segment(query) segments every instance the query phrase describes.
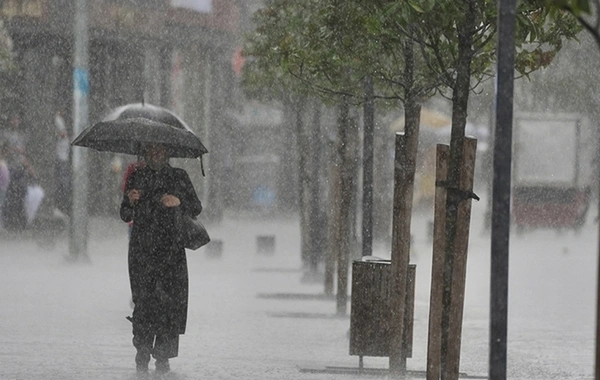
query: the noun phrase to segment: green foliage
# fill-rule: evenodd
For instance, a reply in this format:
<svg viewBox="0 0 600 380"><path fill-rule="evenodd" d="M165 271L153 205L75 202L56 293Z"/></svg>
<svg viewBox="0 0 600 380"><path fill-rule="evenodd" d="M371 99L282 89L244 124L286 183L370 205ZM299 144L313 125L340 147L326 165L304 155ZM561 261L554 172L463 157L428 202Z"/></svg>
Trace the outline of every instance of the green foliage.
<svg viewBox="0 0 600 380"><path fill-rule="evenodd" d="M480 81L494 74L494 64L496 60L497 2L488 0L469 1L439 0L430 14L422 15L422 22L410 32L424 47L424 57L434 72L445 78L444 84L451 88L456 67L457 48L463 35L457 30L457 26L469 21L474 25L473 33L469 34L472 46L472 58L471 71L474 79ZM516 47L516 69L520 74L525 75L548 65L562 45L562 39L573 39L581 29L574 18L566 14L551 20L549 16L549 11L542 2L535 0L524 0L519 2L516 17L515 41ZM475 16L472 20L462 20L468 14ZM470 6L471 12L467 11Z"/></svg>
<svg viewBox="0 0 600 380"><path fill-rule="evenodd" d="M545 0L546 5L550 8L551 16L558 19L566 13L576 18L577 22L596 40L596 44L600 49L600 2L587 0Z"/></svg>
<svg viewBox="0 0 600 380"><path fill-rule="evenodd" d="M550 7L554 7L554 12L558 12L561 10L568 10L577 16L585 14L591 14L591 9L590 0L546 0L546 5Z"/></svg>
<svg viewBox="0 0 600 380"><path fill-rule="evenodd" d="M257 26L256 31L247 38L243 53L251 59L244 74L243 84L251 96L265 96L271 91L275 97L279 97L281 93L291 91L305 93L317 83L341 92L356 92L354 77L357 73L352 70L352 65L358 63L363 64L363 60L348 60L349 57L362 47L353 40L353 35L341 31L346 25L344 21L361 24L361 20L348 19L349 14L343 14L345 7L335 7L335 2L311 0L296 2L281 0L266 1L265 7L255 14L254 21ZM359 19L360 14L353 14Z"/></svg>
<svg viewBox="0 0 600 380"><path fill-rule="evenodd" d="M577 35L582 29L575 18L564 12L563 12L551 18L552 10L537 1L532 1L528 2L523 2L519 9L519 17L517 17L517 45L516 68L519 73L527 75L541 68L547 67L552 61L557 53L562 47L564 40L576 39Z"/></svg>
<svg viewBox="0 0 600 380"><path fill-rule="evenodd" d="M598 66L600 56L594 40L589 34L581 33L581 42L569 42L565 43L560 53L549 68L532 74L530 80L521 84L522 88L527 88L530 92L528 96L531 106L538 106L538 110L551 109L557 112L572 112L588 114L592 120L597 119L600 111L598 107L599 95L596 90L597 84L600 80L600 73Z"/></svg>
<svg viewBox="0 0 600 380"><path fill-rule="evenodd" d="M494 74L496 56L497 0L319 0L267 0L264 7L253 16L257 28L247 38L243 53L249 58L242 83L250 96L271 96L276 98L290 92L319 95L324 101L333 100L341 94L361 100L363 79L369 74L374 78L377 98L403 100L407 86L417 89L417 97L422 101L436 92L453 88L458 64L459 43L471 44L471 74L475 81L480 81ZM573 39L581 29L574 17L567 12L557 13L542 0L523 0L518 2L516 33L516 68L520 74L526 75L549 64L561 47L563 39ZM414 70L410 79L406 77L404 47L407 40L418 44ZM555 0L572 3L585 10L582 0ZM472 32L466 33L458 29L471 24Z"/></svg>

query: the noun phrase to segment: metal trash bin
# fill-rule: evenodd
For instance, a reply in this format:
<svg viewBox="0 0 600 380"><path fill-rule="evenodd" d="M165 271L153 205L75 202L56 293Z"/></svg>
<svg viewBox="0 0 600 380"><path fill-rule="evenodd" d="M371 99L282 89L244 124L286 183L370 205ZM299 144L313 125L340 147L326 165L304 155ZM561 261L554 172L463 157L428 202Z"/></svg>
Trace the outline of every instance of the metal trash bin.
<svg viewBox="0 0 600 380"><path fill-rule="evenodd" d="M350 355L366 356L379 357L389 357L390 349L390 325L395 322L391 320L391 260L370 260L366 261L356 260L352 266L351 312L350 331ZM414 309L416 265L412 264L408 267L407 290L405 297L406 306L404 320L403 348L406 358L412 358Z"/></svg>

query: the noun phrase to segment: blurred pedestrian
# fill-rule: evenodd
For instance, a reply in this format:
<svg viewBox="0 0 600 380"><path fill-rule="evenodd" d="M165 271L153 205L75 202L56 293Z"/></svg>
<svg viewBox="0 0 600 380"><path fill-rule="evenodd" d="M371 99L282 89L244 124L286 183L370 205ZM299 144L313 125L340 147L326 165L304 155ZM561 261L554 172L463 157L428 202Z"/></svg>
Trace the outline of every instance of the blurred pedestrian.
<svg viewBox="0 0 600 380"><path fill-rule="evenodd" d="M130 319L133 329L133 344L137 351L135 359L137 371L147 372L151 354L156 360L156 371L165 372L170 370L169 359L178 356L179 335L185 333L187 318L188 294L188 275L185 249L180 238L182 215L195 216L201 212L202 206L188 175L184 170L170 166L167 148L161 144L146 144L143 149L143 153L145 165L137 167L127 178L120 210L120 218L126 222L134 221L129 244L128 260L131 291L134 304L133 315Z"/></svg>
<svg viewBox="0 0 600 380"><path fill-rule="evenodd" d="M26 138L24 133L22 130L21 117L17 112L9 117L8 128L5 132L5 137L8 143L9 153L20 152L18 153L24 154L25 152Z"/></svg>
<svg viewBox="0 0 600 380"><path fill-rule="evenodd" d="M2 141L0 144L0 229L4 228L3 227L2 218L2 209L4 202L5 196L10 180L10 174L6 160L6 152L7 148L6 143Z"/></svg>
<svg viewBox="0 0 600 380"><path fill-rule="evenodd" d="M71 181L70 154L70 139L66 125L61 110L56 110L54 121L57 136L56 143L55 176L55 182L54 203L56 208L60 213L70 215Z"/></svg>
<svg viewBox="0 0 600 380"><path fill-rule="evenodd" d="M28 224L28 216L26 210L26 201L28 186L34 182L36 175L35 171L26 154L25 137L21 129L21 120L20 115L14 114L10 119L9 124L9 128L5 136L8 142L6 158L10 175L10 181L7 188L3 205L2 220L4 229L20 231L26 228Z"/></svg>

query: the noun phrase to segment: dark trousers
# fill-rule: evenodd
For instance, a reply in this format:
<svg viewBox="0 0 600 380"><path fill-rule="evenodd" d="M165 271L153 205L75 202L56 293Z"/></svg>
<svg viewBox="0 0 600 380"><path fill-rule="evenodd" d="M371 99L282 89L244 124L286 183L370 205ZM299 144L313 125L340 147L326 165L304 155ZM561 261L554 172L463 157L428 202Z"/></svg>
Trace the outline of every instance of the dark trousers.
<svg viewBox="0 0 600 380"><path fill-rule="evenodd" d="M68 215L72 214L70 208L71 202L71 179L69 162L57 161L55 165L55 192L54 196L55 206L62 212Z"/></svg>
<svg viewBox="0 0 600 380"><path fill-rule="evenodd" d="M179 334L165 334L139 333L134 332L133 340L133 345L139 351L147 351L156 359L170 359L168 358L178 357Z"/></svg>
<svg viewBox="0 0 600 380"><path fill-rule="evenodd" d="M137 350L149 353L156 359L168 359L178 356L179 336L178 332L168 328L168 321L160 317L166 314L154 305L146 305L142 303L138 303L134 307L132 322L133 332L133 345Z"/></svg>
<svg viewBox="0 0 600 380"><path fill-rule="evenodd" d="M18 231L23 230L27 227L27 219L25 209L25 204L28 180L25 170L18 166L10 169L10 181L6 192L2 210L3 226L8 230Z"/></svg>

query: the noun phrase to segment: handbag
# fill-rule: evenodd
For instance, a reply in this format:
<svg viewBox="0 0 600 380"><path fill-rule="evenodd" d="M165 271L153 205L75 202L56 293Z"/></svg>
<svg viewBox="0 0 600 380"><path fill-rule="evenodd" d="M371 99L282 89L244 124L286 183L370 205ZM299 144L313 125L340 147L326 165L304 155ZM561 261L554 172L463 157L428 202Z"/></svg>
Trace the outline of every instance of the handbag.
<svg viewBox="0 0 600 380"><path fill-rule="evenodd" d="M182 215L182 223L180 231L180 240L184 247L192 250L196 250L210 242L210 237L206 229L200 221L187 215Z"/></svg>

